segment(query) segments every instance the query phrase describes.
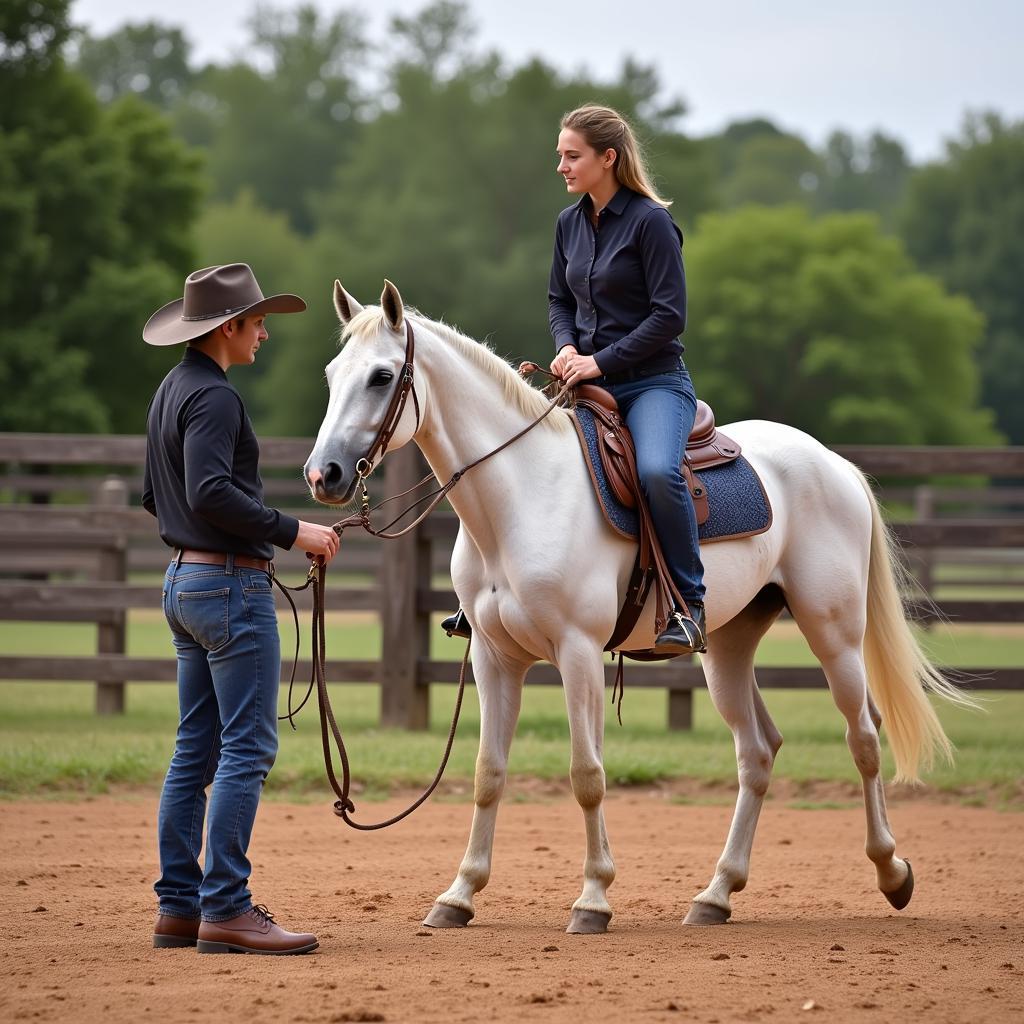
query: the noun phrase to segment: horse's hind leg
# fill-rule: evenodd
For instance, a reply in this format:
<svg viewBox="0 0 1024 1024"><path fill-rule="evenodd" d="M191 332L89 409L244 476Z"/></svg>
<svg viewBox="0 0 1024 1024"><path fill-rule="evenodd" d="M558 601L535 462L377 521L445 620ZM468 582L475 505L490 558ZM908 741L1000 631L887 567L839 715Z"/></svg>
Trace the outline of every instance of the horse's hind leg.
<svg viewBox="0 0 1024 1024"><path fill-rule="evenodd" d="M701 657L710 695L717 709L733 732L738 764L739 793L726 845L718 861L714 877L710 885L695 897L684 923L690 925L723 924L732 914L730 894L743 890L747 882L754 834L776 754L782 743L782 737L772 721L756 687L753 663L757 645L783 606L784 600L778 587L770 586L763 589L739 615L709 635L707 653Z"/></svg>
<svg viewBox="0 0 1024 1024"><path fill-rule="evenodd" d="M557 661L562 676L570 729L571 745L570 775L573 792L584 814L587 846L582 893L573 904L567 932L577 934L605 932L613 912L607 898L607 890L614 880L615 868L611 854L603 814L603 802L606 786L603 764L604 698L604 669L600 650L588 636L563 641L558 650Z"/></svg>
<svg viewBox="0 0 1024 1024"><path fill-rule="evenodd" d="M474 793L475 806L469 843L455 879L449 889L439 896L423 923L432 927L464 927L475 916L473 896L489 882L497 810L506 780L509 751L520 711L523 682L528 665L506 663L480 642L474 639L473 648L474 675L480 702L480 742L475 772Z"/></svg>
<svg viewBox="0 0 1024 1024"><path fill-rule="evenodd" d="M863 595L831 595L828 602L801 601L796 594L814 593L798 586L792 590L791 610L812 651L821 663L834 701L847 722L846 740L862 780L867 822L866 854L875 865L879 889L896 909L905 908L913 892L913 876L908 862L895 856L896 843L887 819L883 781L881 775L881 754L878 730L880 718L868 691L863 649L866 615Z"/></svg>

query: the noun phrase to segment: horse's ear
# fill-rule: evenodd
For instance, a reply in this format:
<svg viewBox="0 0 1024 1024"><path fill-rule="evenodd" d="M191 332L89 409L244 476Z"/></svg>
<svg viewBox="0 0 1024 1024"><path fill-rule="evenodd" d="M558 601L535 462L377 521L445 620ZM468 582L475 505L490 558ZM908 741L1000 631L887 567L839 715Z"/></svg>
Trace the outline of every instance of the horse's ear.
<svg viewBox="0 0 1024 1024"><path fill-rule="evenodd" d="M404 305L400 294L396 286L385 278L385 285L381 297L381 305L387 321L393 330L398 331L402 329L404 320Z"/></svg>
<svg viewBox="0 0 1024 1024"><path fill-rule="evenodd" d="M339 319L343 326L347 325L358 313L362 312L363 307L344 289L339 280L334 281L333 297L334 305Z"/></svg>

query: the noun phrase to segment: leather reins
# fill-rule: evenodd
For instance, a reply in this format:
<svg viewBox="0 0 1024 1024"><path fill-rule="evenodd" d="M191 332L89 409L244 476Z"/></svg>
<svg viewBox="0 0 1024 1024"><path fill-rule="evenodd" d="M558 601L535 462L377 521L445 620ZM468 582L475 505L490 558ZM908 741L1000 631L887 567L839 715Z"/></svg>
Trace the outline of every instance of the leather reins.
<svg viewBox="0 0 1024 1024"><path fill-rule="evenodd" d="M296 628L296 647L289 685L288 710L279 720L287 719L294 729L294 717L305 705L316 686L326 773L335 796L334 813L355 829L369 831L385 828L407 817L429 797L440 781L450 756L461 710L471 643L467 643L461 667L456 702L444 753L436 774L426 790L405 810L381 822L366 824L351 820L356 807L350 797L351 773L346 747L331 704L326 679L325 601L327 565L318 557L311 565L305 583L299 587L289 587L272 577L291 605ZM467 472L503 451L540 423L562 402L569 386L562 383L544 410L524 428L496 448L456 471L446 483L413 502L382 528L373 528L371 514L416 490L434 477L431 473L405 491L385 499L371 508L365 481L378 454L383 457L396 431L411 392L416 413L416 430L420 425L420 408L414 382L415 339L411 323L406 316L406 355L398 387L392 397L377 435L366 455L357 462L355 467L361 491L361 511L335 523L332 527L341 539L346 529L356 526L383 540L399 539L413 529L428 516ZM299 653L298 612L290 593L303 591L313 586L312 636L312 673L308 689L299 706L292 710L292 693ZM410 524L394 532L387 532L424 501L430 501L424 511ZM331 737L337 746L342 775L340 783L335 772L331 746Z"/></svg>

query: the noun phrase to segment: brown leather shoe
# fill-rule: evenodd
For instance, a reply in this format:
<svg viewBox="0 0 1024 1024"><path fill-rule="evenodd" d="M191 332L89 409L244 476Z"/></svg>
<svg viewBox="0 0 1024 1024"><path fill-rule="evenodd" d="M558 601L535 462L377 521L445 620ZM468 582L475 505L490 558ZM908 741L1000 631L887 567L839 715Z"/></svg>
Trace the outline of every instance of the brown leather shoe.
<svg viewBox="0 0 1024 1024"><path fill-rule="evenodd" d="M282 955L306 953L316 949L319 944L314 935L305 933L290 933L274 923L273 916L265 906L257 905L241 915L225 921L211 922L204 921L199 925L197 948L199 953L248 953L270 955Z"/></svg>
<svg viewBox="0 0 1024 1024"><path fill-rule="evenodd" d="M182 918L158 913L154 927L153 946L159 948L191 947L196 946L200 923L198 918Z"/></svg>

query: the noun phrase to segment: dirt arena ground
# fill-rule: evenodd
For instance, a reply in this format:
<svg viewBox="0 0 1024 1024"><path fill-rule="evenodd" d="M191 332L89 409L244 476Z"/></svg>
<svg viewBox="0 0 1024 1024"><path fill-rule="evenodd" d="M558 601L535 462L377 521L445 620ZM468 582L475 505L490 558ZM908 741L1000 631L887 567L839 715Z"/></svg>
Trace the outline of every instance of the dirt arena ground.
<svg viewBox="0 0 1024 1024"><path fill-rule="evenodd" d="M329 806L263 802L253 842L253 891L288 927L317 931L322 947L306 957L213 956L152 948L155 794L145 793L67 802L0 803L0 887L4 906L0 1016L3 1021L148 1022L537 1021L864 1021L1010 1022L1024 1020L1024 898L1020 864L1024 815L915 800L894 803L890 814L901 852L913 861L918 889L907 911L893 912L874 887L873 869L863 854L863 813L858 809L796 810L770 803L761 819L749 888L734 899L734 922L720 928L682 928L689 897L707 883L726 833L731 808L674 803L659 792L612 793L606 812L619 874L611 893L615 914L607 936L564 935L569 909L579 890L583 847L581 814L565 796L507 802L501 810L492 882L477 900L478 918L464 931L425 931L418 923L458 868L468 830L471 804L436 800L383 834L356 834L334 817ZM360 819L377 819L398 810L398 800L361 806Z"/></svg>

